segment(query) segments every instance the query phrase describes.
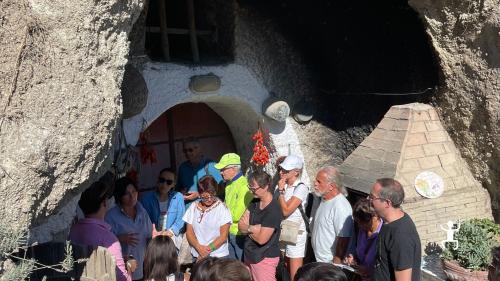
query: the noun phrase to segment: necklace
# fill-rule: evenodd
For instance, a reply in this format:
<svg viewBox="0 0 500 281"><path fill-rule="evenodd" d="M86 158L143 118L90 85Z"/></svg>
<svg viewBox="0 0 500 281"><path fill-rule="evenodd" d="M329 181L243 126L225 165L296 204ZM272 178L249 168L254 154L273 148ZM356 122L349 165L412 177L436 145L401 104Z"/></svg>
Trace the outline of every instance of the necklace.
<svg viewBox="0 0 500 281"><path fill-rule="evenodd" d="M203 209L200 205L201 205L201 203L197 203L196 207L201 213L198 219L198 223L201 223L202 220L204 215L214 209L214 208L218 206L221 201L219 200L218 200L210 206L204 210Z"/></svg>

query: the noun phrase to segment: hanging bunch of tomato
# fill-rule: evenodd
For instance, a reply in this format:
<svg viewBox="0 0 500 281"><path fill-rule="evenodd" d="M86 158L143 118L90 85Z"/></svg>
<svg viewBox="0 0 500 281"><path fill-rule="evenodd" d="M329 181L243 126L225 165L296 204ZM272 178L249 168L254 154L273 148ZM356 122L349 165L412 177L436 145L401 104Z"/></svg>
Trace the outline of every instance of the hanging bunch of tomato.
<svg viewBox="0 0 500 281"><path fill-rule="evenodd" d="M152 164L157 162L157 157L156 152L154 149L149 143L148 139L145 132L141 132L139 139L142 144L140 148L140 153L141 161L143 164L147 164L149 162Z"/></svg>
<svg viewBox="0 0 500 281"><path fill-rule="evenodd" d="M265 145L264 144L264 136L261 129L260 130L260 126L256 133L252 136L252 140L254 140L255 144L253 150L252 162L253 162L258 166L265 166L269 161L269 152Z"/></svg>

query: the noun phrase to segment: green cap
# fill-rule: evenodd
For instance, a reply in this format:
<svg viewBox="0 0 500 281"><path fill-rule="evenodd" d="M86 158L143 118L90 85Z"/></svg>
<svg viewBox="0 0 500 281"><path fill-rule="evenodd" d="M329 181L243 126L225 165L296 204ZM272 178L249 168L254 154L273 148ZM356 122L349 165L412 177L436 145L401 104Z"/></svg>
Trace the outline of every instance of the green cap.
<svg viewBox="0 0 500 281"><path fill-rule="evenodd" d="M224 155L223 155L220 160L219 163L215 164L215 168L220 170L230 165L241 165L241 163L240 156L234 153L228 153Z"/></svg>

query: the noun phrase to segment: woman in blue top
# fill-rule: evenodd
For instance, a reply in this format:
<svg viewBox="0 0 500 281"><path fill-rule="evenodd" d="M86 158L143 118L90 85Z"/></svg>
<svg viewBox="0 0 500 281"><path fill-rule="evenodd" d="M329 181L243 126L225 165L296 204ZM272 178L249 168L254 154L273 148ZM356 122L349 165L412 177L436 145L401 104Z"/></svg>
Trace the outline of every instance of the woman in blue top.
<svg viewBox="0 0 500 281"><path fill-rule="evenodd" d="M132 274L132 280L143 280L143 264L145 248L152 236L152 223L146 211L138 201L138 191L136 186L132 180L125 177L116 181L115 185L114 196L116 205L106 213L105 220L111 227L112 232L117 236L120 243L125 260L135 259L137 263L137 268Z"/></svg>
<svg viewBox="0 0 500 281"><path fill-rule="evenodd" d="M171 170L166 168L160 171L157 183L157 187L156 191L152 191L144 194L140 200L141 203L146 210L157 231L163 231L163 234L172 238L177 248L179 248L182 239L180 235L184 226L183 216L185 211L184 199L182 194L174 190L175 182L175 173Z"/></svg>

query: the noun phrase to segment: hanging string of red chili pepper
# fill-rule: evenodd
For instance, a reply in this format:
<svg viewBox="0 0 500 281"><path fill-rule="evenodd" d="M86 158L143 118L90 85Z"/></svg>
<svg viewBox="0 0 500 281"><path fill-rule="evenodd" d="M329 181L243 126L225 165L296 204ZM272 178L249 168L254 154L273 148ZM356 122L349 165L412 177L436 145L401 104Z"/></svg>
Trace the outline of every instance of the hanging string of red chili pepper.
<svg viewBox="0 0 500 281"><path fill-rule="evenodd" d="M157 157L156 152L153 147L149 144L149 141L147 136L145 132L141 132L140 135L139 139L142 144L140 148L140 153L141 161L143 164L147 164L149 162L152 164L157 162Z"/></svg>
<svg viewBox="0 0 500 281"><path fill-rule="evenodd" d="M135 168L131 168L128 172L127 170L126 177L130 179L137 185L138 181L138 173L136 169Z"/></svg>
<svg viewBox="0 0 500 281"><path fill-rule="evenodd" d="M259 124L259 127L256 133L252 136L252 140L254 140L255 144L253 150L252 162L256 164L258 166L265 166L269 161L269 152L265 145L264 144L264 136L261 129Z"/></svg>

